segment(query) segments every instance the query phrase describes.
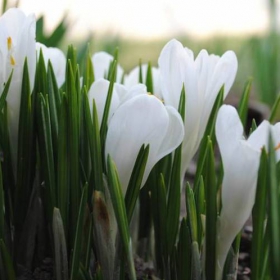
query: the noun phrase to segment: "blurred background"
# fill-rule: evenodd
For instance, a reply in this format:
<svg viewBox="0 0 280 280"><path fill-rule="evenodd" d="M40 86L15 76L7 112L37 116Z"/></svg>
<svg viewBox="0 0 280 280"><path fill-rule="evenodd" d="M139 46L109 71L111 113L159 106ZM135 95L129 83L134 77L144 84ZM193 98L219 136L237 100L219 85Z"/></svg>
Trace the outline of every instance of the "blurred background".
<svg viewBox="0 0 280 280"><path fill-rule="evenodd" d="M80 51L80 57L85 51L89 42L92 52L103 50L113 54L116 47L119 47L119 63L127 72L138 64L140 58L143 63L151 61L152 65L157 66L157 60L162 48L170 39L175 38L194 51L195 55L204 47L208 52L221 55L228 49L234 50L238 56L239 66L237 78L232 91L237 95L241 94L245 83L249 77L253 77L252 95L270 106L274 103L280 89L280 70L279 17L279 1L275 0L145 0L138 1L134 0L19 0L4 0L2 4L3 10L9 7L17 6L23 9L27 14L35 13L37 20L37 41L52 46L57 46L65 51L68 44L73 43Z"/></svg>

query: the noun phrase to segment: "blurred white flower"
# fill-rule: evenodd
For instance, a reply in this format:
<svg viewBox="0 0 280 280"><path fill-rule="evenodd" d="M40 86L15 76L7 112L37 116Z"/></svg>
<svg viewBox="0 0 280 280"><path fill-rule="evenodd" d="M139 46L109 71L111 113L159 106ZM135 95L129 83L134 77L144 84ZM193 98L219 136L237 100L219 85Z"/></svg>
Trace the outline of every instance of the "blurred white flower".
<svg viewBox="0 0 280 280"><path fill-rule="evenodd" d="M46 69L47 67L49 59L52 64L58 87L62 86L65 80L66 62L66 58L64 54L60 49L51 47L47 47L43 44L38 42L36 44L37 58L39 58L40 51L41 49L44 57L44 58Z"/></svg>
<svg viewBox="0 0 280 280"><path fill-rule="evenodd" d="M277 161L280 161L280 123L273 126L264 120L260 125L250 136L247 140L244 139L243 132L243 128L237 112L234 107L227 105L223 105L220 109L218 113L216 125L216 135L223 163L224 175L222 185L222 208L218 225L217 246L217 258L216 279L221 280L223 269L227 254L234 239L240 231L249 217L254 203L261 149L264 147L268 148L269 131L271 131L272 137L276 146L276 153Z"/></svg>
<svg viewBox="0 0 280 280"><path fill-rule="evenodd" d="M227 95L234 81L237 70L237 59L235 53L231 51L224 53L222 57L208 54L206 50L202 50L195 60L192 51L185 47L178 41L173 39L165 45L161 53L158 61L160 73L160 80L163 99L166 105L171 105L177 110L183 85L184 85L186 96L185 135L182 150L182 164L181 168L182 180L191 160L198 148L202 138L214 103L220 89L224 84L224 98Z"/></svg>
<svg viewBox="0 0 280 280"><path fill-rule="evenodd" d="M184 135L184 128L182 120L178 112L170 106L165 106L159 99L152 95L146 94L139 94L124 102L117 108L108 125L108 131L105 146L105 155L110 154L116 164L124 194L125 194L136 158L140 149L143 144L150 146L148 159L143 179L142 185L144 184L152 168L161 158L170 153L179 146L183 139Z"/></svg>
<svg viewBox="0 0 280 280"><path fill-rule="evenodd" d="M124 85L129 89L133 86L140 83L140 68L141 67L137 66L128 73L130 74L125 75L124 80ZM152 72L153 86L153 90L152 94L160 98L162 98L161 92L160 83L159 69L155 67L151 67ZM148 66L147 64L143 64L142 66L141 64L142 78L142 83L146 85L147 72Z"/></svg>
<svg viewBox="0 0 280 280"><path fill-rule="evenodd" d="M105 52L96 52L92 57L92 64L93 64L95 80L97 80L101 78L103 78L107 79L108 77L109 69L110 65L114 59L114 57L109 54ZM119 64L117 65L116 82L121 83L123 75L124 72L122 67Z"/></svg>
<svg viewBox="0 0 280 280"><path fill-rule="evenodd" d="M7 96L8 114L8 124L9 126L13 160L15 165L17 152L18 131L19 115L23 69L25 58L27 58L31 89L33 88L34 82L36 62L35 39L35 31L36 25L35 16L33 15L26 16L20 9L12 8L3 14L0 18L0 93L2 93L4 86L10 75L12 70L14 71L9 91Z"/></svg>

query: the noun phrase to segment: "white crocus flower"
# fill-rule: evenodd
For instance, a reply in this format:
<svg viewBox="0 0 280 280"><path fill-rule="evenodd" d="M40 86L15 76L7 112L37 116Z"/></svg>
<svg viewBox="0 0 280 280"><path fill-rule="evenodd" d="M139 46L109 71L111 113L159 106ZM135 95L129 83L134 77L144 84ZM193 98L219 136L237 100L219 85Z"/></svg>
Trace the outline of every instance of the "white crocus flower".
<svg viewBox="0 0 280 280"><path fill-rule="evenodd" d="M273 126L264 120L260 125L250 136L246 141L243 135L243 128L237 112L234 107L227 105L223 105L220 109L218 113L216 125L216 135L222 159L224 171L224 176L222 184L222 208L218 224L217 247L217 257L216 280L221 280L224 265L228 252L235 237L240 231L249 217L254 203L261 149L265 146L268 150L268 142L269 132L271 132L277 151L276 156L278 161L280 158L280 123Z"/></svg>
<svg viewBox="0 0 280 280"><path fill-rule="evenodd" d="M107 53L102 51L103 52L98 52L93 55L92 58L92 64L93 64L95 80L97 80L101 78L108 78L109 68L114 58L114 57ZM122 67L119 64L117 65L116 82L120 83L122 79L123 75L124 72Z"/></svg>
<svg viewBox="0 0 280 280"><path fill-rule="evenodd" d="M162 158L178 147L182 141L184 136L184 128L183 123L179 114L175 109L169 106L165 106L159 99L152 95L146 94L139 94L124 102L117 108L108 125L108 130L105 147L105 155L110 154L116 164L124 194L125 194L136 158L141 147L144 144L150 146L148 159L143 179L142 185L144 184L153 166Z"/></svg>
<svg viewBox="0 0 280 280"><path fill-rule="evenodd" d="M8 122L10 133L13 160L15 166L16 162L18 134L19 113L21 96L21 90L24 60L27 58L31 89L33 88L36 62L35 39L35 33L36 23L34 14L27 16L19 9L11 8L0 17L0 77L0 93L2 93L4 87L13 69L13 75L9 91L7 96L8 114Z"/></svg>
<svg viewBox="0 0 280 280"><path fill-rule="evenodd" d="M124 85L129 89L133 86L137 84L139 84L140 80L140 68L141 67L137 66L128 73L130 74L125 75L124 80ZM158 97L162 98L160 83L159 69L155 67L151 67L152 72L153 86L153 94ZM142 80L143 84L146 84L147 73L148 65L146 64L142 64L144 65L141 65L142 76Z"/></svg>
<svg viewBox="0 0 280 280"><path fill-rule="evenodd" d="M42 44L38 42L36 44L37 58L39 58L40 52L41 49L42 51L46 68L47 68L48 63L49 59L52 64L58 87L62 86L65 80L66 62L66 58L64 54L60 49L51 47L47 47L43 44Z"/></svg>
<svg viewBox="0 0 280 280"><path fill-rule="evenodd" d="M182 180L191 160L198 148L204 133L211 110L220 89L224 84L224 97L226 97L234 81L237 70L237 59L235 53L231 51L224 53L222 57L208 54L206 50L202 50L195 60L192 51L187 48L184 48L182 44L176 40L172 40L166 44L161 53L158 61L159 65L162 94L165 104L170 105L177 109L179 104L180 97L183 85L184 85L186 96L185 135L182 150L182 163L181 168Z"/></svg>

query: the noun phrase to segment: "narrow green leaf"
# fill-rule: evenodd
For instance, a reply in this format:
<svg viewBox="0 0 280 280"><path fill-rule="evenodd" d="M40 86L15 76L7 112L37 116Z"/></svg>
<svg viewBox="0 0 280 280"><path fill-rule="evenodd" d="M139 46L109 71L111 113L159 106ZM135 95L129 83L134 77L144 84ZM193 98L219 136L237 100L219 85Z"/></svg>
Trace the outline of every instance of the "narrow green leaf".
<svg viewBox="0 0 280 280"><path fill-rule="evenodd" d="M179 238L178 247L177 245L178 259L178 265L177 263L178 269L178 278L176 279L185 280L191 280L191 238L189 232L189 230L187 224L186 219L184 218L181 223Z"/></svg>
<svg viewBox="0 0 280 280"><path fill-rule="evenodd" d="M0 239L5 240L4 237L4 225L5 205L4 194L2 172L2 165L0 160Z"/></svg>
<svg viewBox="0 0 280 280"><path fill-rule="evenodd" d="M175 245L176 240L179 227L179 222L181 199L181 159L182 143L175 151L171 173L170 182L169 192L167 206L167 244L168 242L167 248L168 254L171 255ZM184 122L185 112L185 90L183 86L180 98L178 110Z"/></svg>
<svg viewBox="0 0 280 280"><path fill-rule="evenodd" d="M116 167L110 155L108 155L107 162L108 176L109 188L112 202L114 209L115 214L117 221L120 235L123 245L125 255L127 259L128 265L129 274L131 279L132 280L136 279L136 277L133 258L131 241L129 231L128 221L126 213L125 205L122 193L122 191L119 179L117 172Z"/></svg>
<svg viewBox="0 0 280 280"><path fill-rule="evenodd" d="M268 183L267 181L268 189L268 196L269 200L268 207L268 217L269 221L268 223L270 235L270 258L272 271L273 279L280 279L280 265L279 267L280 259L280 242L279 238L280 234L280 215L279 211L280 207L279 202L279 183L277 177L276 163L274 145L270 134L269 148L268 171Z"/></svg>
<svg viewBox="0 0 280 280"><path fill-rule="evenodd" d="M212 138L213 144L215 143L214 138L215 122L218 111L222 104L224 97L224 86L220 89L219 94L218 94L211 112L206 128L203 139L202 140L200 145L199 156L197 165L197 169L195 177L194 186L194 193L196 193L197 189L204 166L207 153L206 151L208 144L208 137L209 135L211 140Z"/></svg>
<svg viewBox="0 0 280 280"><path fill-rule="evenodd" d="M40 96L41 111L40 109L41 119L41 132L43 140L43 143L41 143L41 148L40 152L42 153L42 158L44 162L44 175L46 182L48 196L49 210L51 212L50 217L52 216L53 208L57 204L56 195L56 184L54 166L53 151L51 133L49 106L47 99L45 100L42 94Z"/></svg>
<svg viewBox="0 0 280 280"><path fill-rule="evenodd" d="M69 54L71 54L72 60L68 60L67 66L66 77L66 94L68 102L67 115L68 113L68 134L69 162L70 196L70 200L69 215L72 217L69 224L71 231L69 232L70 236L70 243L72 247L74 240L77 218L78 216L80 195L79 164L79 105L78 98L76 90L75 78L73 73L73 64L75 60L75 52L73 48L69 47ZM74 71L76 71L76 64L74 67Z"/></svg>
<svg viewBox="0 0 280 280"><path fill-rule="evenodd" d="M138 79L139 83L143 84L143 79L142 66L142 62L140 58L139 63L139 78Z"/></svg>
<svg viewBox="0 0 280 280"><path fill-rule="evenodd" d="M7 249L3 240L1 238L0 240L0 249L2 264L1 271L2 269L5 273L5 277L6 276L5 280L16 280L15 272L14 269L12 259Z"/></svg>
<svg viewBox="0 0 280 280"><path fill-rule="evenodd" d="M67 60L69 65L70 62L71 68L73 73L76 73L77 59L77 54L76 50L73 45L69 45L68 47L67 54ZM66 81L67 79L68 77L69 79L69 75L66 72ZM66 70L69 67L67 64Z"/></svg>
<svg viewBox="0 0 280 280"><path fill-rule="evenodd" d="M103 151L104 149L105 142L107 131L107 126L109 115L110 106L112 98L114 85L116 77L117 66L117 62L118 61L114 60L112 66L112 71L110 77L110 82L106 100L106 103L105 103L103 115L100 128L100 136L102 148Z"/></svg>
<svg viewBox="0 0 280 280"><path fill-rule="evenodd" d="M206 279L210 280L211 279L215 279L216 255L216 232L217 210L216 180L215 171L215 159L213 149L212 142L208 136L208 151L205 164L205 190L206 196L205 194L206 202L206 229L205 240L206 252L205 267L205 271Z"/></svg>
<svg viewBox="0 0 280 280"><path fill-rule="evenodd" d="M248 110L248 106L251 89L253 79L251 77L246 83L244 88L243 93L238 106L238 110L239 116L243 125L243 127L246 127Z"/></svg>
<svg viewBox="0 0 280 280"><path fill-rule="evenodd" d="M69 196L69 182L68 177L69 162L67 150L68 144L67 116L67 102L65 94L63 94L61 103L59 111L58 138L58 144L57 167L57 204L60 211L60 215L61 215L66 234L67 239L68 218Z"/></svg>
<svg viewBox="0 0 280 280"><path fill-rule="evenodd" d="M93 112L92 119L91 117L88 98L84 92L84 106L85 122L87 133L91 157L91 162L93 175L92 177L94 182L90 182L90 193L92 193L93 189L104 192L103 180L102 159L102 153L100 139L99 129L99 125L97 111L95 100L92 101Z"/></svg>
<svg viewBox="0 0 280 280"><path fill-rule="evenodd" d="M126 213L127 211L128 222L130 223L134 210L136 202L138 198L146 165L148 158L149 150L149 146L144 147L144 144L140 149L140 150L136 159L132 173L130 179L126 193L125 197Z"/></svg>
<svg viewBox="0 0 280 280"><path fill-rule="evenodd" d="M153 94L154 93L153 84L152 69L151 63L149 61L148 65L146 77L146 80L147 92L149 92Z"/></svg>
<svg viewBox="0 0 280 280"><path fill-rule="evenodd" d="M53 141L55 154L56 154L57 148L58 127L58 116L61 99L58 88L56 80L51 62L49 60L48 64L47 79L47 88L48 96L50 111L50 116L52 132Z"/></svg>
<svg viewBox="0 0 280 280"><path fill-rule="evenodd" d="M17 181L15 195L15 223L16 235L21 233L23 223L25 219L27 208L28 210L29 198L31 194L32 182L32 175L34 171L35 166L33 161L35 153L34 144L34 133L32 116L31 99L31 93L27 60L25 60L23 71L22 85L21 92L20 112L19 117L18 139L17 170ZM34 119L35 122L35 116Z"/></svg>
<svg viewBox="0 0 280 280"><path fill-rule="evenodd" d="M1 113L4 108L6 99L6 98L9 91L10 85L12 78L13 74L13 70L12 70L7 82L5 84L4 88L0 97L0 111Z"/></svg>
<svg viewBox="0 0 280 280"><path fill-rule="evenodd" d="M73 251L71 266L71 270L70 279L72 280L76 280L79 271L80 253L81 255L82 234L84 218L86 205L87 201L88 191L88 185L86 184L83 189L79 208L77 223L76 228L75 239Z"/></svg>
<svg viewBox="0 0 280 280"><path fill-rule="evenodd" d="M251 265L252 274L251 277L252 280L260 280L261 269L263 265L263 260L262 260L265 250L264 246L265 244L264 239L264 235L266 215L267 190L266 181L267 183L267 162L268 160L266 151L263 149L261 154L260 165L258 175L258 182L256 191L256 195L255 202L252 213L253 233L252 242Z"/></svg>
<svg viewBox="0 0 280 280"><path fill-rule="evenodd" d="M269 118L269 122L272 123L274 123L276 120L277 115L279 118L280 104L280 96L279 94L276 100L273 105L272 110L271 108L271 113Z"/></svg>
<svg viewBox="0 0 280 280"><path fill-rule="evenodd" d="M87 90L87 92L90 88L95 79L94 72L93 64L91 58L89 47L88 45L88 49L86 58L86 62L85 79L85 83Z"/></svg>
<svg viewBox="0 0 280 280"><path fill-rule="evenodd" d="M191 246L191 279L194 280L200 280L201 278L201 272L200 257L198 244L197 242L193 242ZM214 278L205 278L208 279L216 279Z"/></svg>
<svg viewBox="0 0 280 280"><path fill-rule="evenodd" d="M63 221L58 208L54 208L52 227L53 231L54 243L55 263L56 279L59 280L68 280L68 263L67 252L66 241L64 231Z"/></svg>
<svg viewBox="0 0 280 280"><path fill-rule="evenodd" d="M198 241L198 232L197 217L196 208L193 191L190 186L188 182L187 184L186 189L186 206L188 219L187 220L190 231L191 242Z"/></svg>

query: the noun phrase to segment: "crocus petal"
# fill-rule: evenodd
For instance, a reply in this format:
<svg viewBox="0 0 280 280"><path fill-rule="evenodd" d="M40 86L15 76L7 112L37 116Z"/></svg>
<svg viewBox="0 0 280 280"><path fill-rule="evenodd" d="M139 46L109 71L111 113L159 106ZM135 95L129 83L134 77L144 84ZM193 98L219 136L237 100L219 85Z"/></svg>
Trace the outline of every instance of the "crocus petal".
<svg viewBox="0 0 280 280"><path fill-rule="evenodd" d="M187 95L193 91L195 87L195 74L193 70L194 66L194 61L192 56L190 50L185 49L179 41L173 39L165 45L159 57L158 62L160 70L160 80L162 87L162 93L165 103L172 106L176 109L178 108L179 102L180 97L183 85L184 84L187 89L186 92Z"/></svg>
<svg viewBox="0 0 280 280"><path fill-rule="evenodd" d="M243 130L241 122L237 113L236 109L228 105L223 105L219 110L216 123L216 135L222 159L224 171L224 176L222 186L222 208L220 216L220 224L218 228L217 245L217 274L216 279L221 280L223 269L227 254L236 235L239 233L250 214L254 203L258 169L259 165L260 151L248 141L243 139ZM263 133L263 128L260 129ZM258 134L257 128L256 135Z"/></svg>
<svg viewBox="0 0 280 280"><path fill-rule="evenodd" d="M243 128L237 112L235 108L229 105L223 105L219 110L217 117L216 124L216 136L219 147L222 157L229 158L231 157L233 151L234 151L233 147L237 145L238 141L244 138L243 135Z"/></svg>
<svg viewBox="0 0 280 280"><path fill-rule="evenodd" d="M123 193L125 193L138 152L143 144L150 145L150 150L147 164L142 184L144 184L153 166L159 159L159 155L163 157L166 155L160 148L166 137L171 137L171 135L167 135L167 130L169 132L170 116L165 107L159 99L151 95L138 95L126 101L117 109L108 126L108 130L105 148L105 153L106 155L110 154L116 164L119 173L120 179L123 189ZM169 148L165 150L167 154L170 150ZM179 135L172 135L175 139Z"/></svg>
<svg viewBox="0 0 280 280"><path fill-rule="evenodd" d="M115 58L109 54L105 52L96 52L92 57L92 61L94 69L95 80L97 80L101 78L107 78L109 71L110 64L113 60ZM120 67L120 65L117 65L117 75L116 80L119 84L121 82L124 70Z"/></svg>
<svg viewBox="0 0 280 280"><path fill-rule="evenodd" d="M90 105L91 115L93 110L92 103L93 99L95 100L97 111L99 125L100 127L101 123L103 117L104 109L108 93L109 85L109 81L102 78L96 81L92 84L88 93L89 105ZM109 113L109 119L110 119L113 113L114 113L120 102L120 99L115 89L113 89L112 99L111 101Z"/></svg>
<svg viewBox="0 0 280 280"><path fill-rule="evenodd" d="M61 50L57 48L48 47L38 42L36 43L37 57L39 57L40 51L41 50L42 50L44 58L46 69L48 65L48 61L50 60L52 64L55 76L57 80L58 87L62 86L65 80L66 63L66 59L65 56Z"/></svg>
<svg viewBox="0 0 280 280"><path fill-rule="evenodd" d="M276 157L276 161L279 162L280 160L280 123L278 123L274 125L271 130L273 139L274 141Z"/></svg>

